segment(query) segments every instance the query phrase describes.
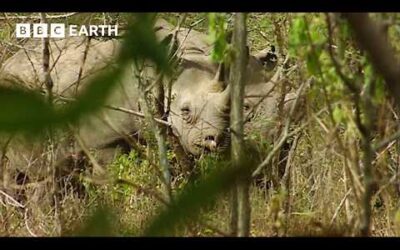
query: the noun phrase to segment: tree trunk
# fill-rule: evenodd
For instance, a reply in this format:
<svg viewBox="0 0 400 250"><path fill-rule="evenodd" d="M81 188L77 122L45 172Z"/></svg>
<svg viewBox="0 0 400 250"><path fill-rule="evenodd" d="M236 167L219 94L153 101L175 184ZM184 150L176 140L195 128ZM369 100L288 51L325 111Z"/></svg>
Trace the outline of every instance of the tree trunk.
<svg viewBox="0 0 400 250"><path fill-rule="evenodd" d="M245 73L248 57L246 47L246 14L242 13L235 13L235 19L233 37L233 47L235 51L235 57L230 71L231 97L231 109L230 120L232 134L231 157L233 167L240 167L243 163L244 142L243 135L243 107L244 87ZM249 236L250 226L249 186L249 176L245 175L246 176L240 176L237 180L237 190L232 193L237 194L237 197L232 199L237 201L237 236L242 237ZM233 223L236 220L232 220Z"/></svg>

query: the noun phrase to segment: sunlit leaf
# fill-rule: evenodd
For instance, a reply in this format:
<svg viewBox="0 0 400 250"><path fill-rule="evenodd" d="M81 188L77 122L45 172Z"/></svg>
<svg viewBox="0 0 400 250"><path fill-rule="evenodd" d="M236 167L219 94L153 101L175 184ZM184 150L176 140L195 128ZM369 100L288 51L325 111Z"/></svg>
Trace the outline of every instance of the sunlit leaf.
<svg viewBox="0 0 400 250"><path fill-rule="evenodd" d="M338 123L342 122L344 118L343 110L339 107L341 106L335 106L333 110L333 114L332 114L335 121Z"/></svg>
<svg viewBox="0 0 400 250"><path fill-rule="evenodd" d="M214 13L210 13L208 16L209 20L209 39L213 45L212 54L211 53L212 59L213 61L217 62L221 62L225 59L228 47L227 36L227 23L225 17L221 14Z"/></svg>

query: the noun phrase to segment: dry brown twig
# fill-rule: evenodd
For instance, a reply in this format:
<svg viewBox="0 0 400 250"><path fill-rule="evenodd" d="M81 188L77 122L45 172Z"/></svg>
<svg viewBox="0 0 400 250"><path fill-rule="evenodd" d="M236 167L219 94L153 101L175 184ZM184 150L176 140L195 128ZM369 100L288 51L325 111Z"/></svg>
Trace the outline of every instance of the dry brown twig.
<svg viewBox="0 0 400 250"><path fill-rule="evenodd" d="M29 234L33 237L38 237L31 229L28 223L28 209L25 209L24 216L24 220L25 226Z"/></svg>
<svg viewBox="0 0 400 250"><path fill-rule="evenodd" d="M81 148L85 154L89 159L90 162L92 163L94 172L95 174L104 175L106 172L106 170L102 167L91 153L83 140L79 135L78 133L74 132L74 136L78 143ZM71 131L74 131L74 129L70 126Z"/></svg>
<svg viewBox="0 0 400 250"><path fill-rule="evenodd" d="M300 97L305 86L310 84L313 79L313 77L310 78L310 79L302 83L296 94L296 98L290 110L289 115L286 121L285 127L280 139L277 144L270 152L265 159L256 169L252 174L252 177L254 177L261 173L261 170L269 164L275 154L276 154L292 133L289 133L289 131L291 123L292 118L297 107L299 102Z"/></svg>
<svg viewBox="0 0 400 250"><path fill-rule="evenodd" d="M0 194L4 196L6 201L5 204L3 200L3 205L7 204L12 206L14 207L25 208L25 205L22 204L16 200L11 196L9 195L5 192L1 190L0 189Z"/></svg>
<svg viewBox="0 0 400 250"><path fill-rule="evenodd" d="M3 13L3 17L0 17L0 20L20 20L27 19L40 20L41 18L41 16L40 15L30 16L26 16L20 15L22 16L17 15L13 16L8 16L7 13ZM79 12L73 12L64 14L56 15L49 15L48 14L47 19L53 19L66 18L71 17L77 14L79 14Z"/></svg>
<svg viewBox="0 0 400 250"><path fill-rule="evenodd" d="M130 114L134 115L138 117L143 118L145 117L143 113L129 109L128 109L121 107L117 107L110 105L104 105L105 108ZM67 97L61 95L57 95L56 97L55 95L55 99L58 99L64 102L72 102L76 101L76 99ZM166 126L170 126L172 125L168 122L157 118L152 118L158 123ZM42 94L44 94L43 92Z"/></svg>
<svg viewBox="0 0 400 250"><path fill-rule="evenodd" d="M350 194L352 190L352 188L350 188L346 193L342 200L340 202L334 213L334 214L331 219L329 226L330 227L332 227L335 220L344 204L345 204L345 202Z"/></svg>

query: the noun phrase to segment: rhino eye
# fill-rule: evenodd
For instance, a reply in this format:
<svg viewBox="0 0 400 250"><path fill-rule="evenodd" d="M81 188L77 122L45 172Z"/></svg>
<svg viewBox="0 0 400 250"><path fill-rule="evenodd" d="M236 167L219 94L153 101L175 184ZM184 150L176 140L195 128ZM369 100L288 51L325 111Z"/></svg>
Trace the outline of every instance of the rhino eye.
<svg viewBox="0 0 400 250"><path fill-rule="evenodd" d="M250 110L250 105L246 103L243 105L244 111L246 111L246 112Z"/></svg>
<svg viewBox="0 0 400 250"><path fill-rule="evenodd" d="M189 106L183 106L181 109L181 111L182 115L186 116L190 114L191 110L190 110Z"/></svg>
<svg viewBox="0 0 400 250"><path fill-rule="evenodd" d="M192 120L190 107L185 105L181 109L181 115L183 119L186 123L191 123L191 119Z"/></svg>

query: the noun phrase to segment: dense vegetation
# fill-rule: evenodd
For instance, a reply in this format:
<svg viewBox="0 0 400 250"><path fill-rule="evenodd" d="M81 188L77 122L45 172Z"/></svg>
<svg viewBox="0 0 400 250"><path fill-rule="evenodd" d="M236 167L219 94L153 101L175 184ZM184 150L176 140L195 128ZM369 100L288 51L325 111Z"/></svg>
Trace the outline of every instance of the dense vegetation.
<svg viewBox="0 0 400 250"><path fill-rule="evenodd" d="M304 115L300 121L287 123L286 117L274 122L274 136L265 138L256 130L246 130L245 142L252 142L254 158L242 160L243 166L253 166L256 157L260 162L269 157L269 164L251 182L249 191L250 223L250 236L295 236L299 235L346 236L364 235L383 236L398 236L400 232L400 193L399 173L400 155L398 109L394 85L400 80L391 78L379 63L378 56L370 56L367 45L360 43L353 28L355 22L351 16L323 13L249 13L247 17L248 43L251 53L274 46L280 64L285 63L282 93L290 89L296 91L308 84L304 91L305 96L300 105ZM171 173L171 197L167 196L159 156L159 144L153 130L154 126L145 121L147 144L139 145L128 154L117 154L113 163L107 167L108 178L97 181L89 178L80 178L87 191L82 199L71 192L62 196L55 207L37 203L29 197L21 202L8 195L4 177L7 171L4 156L0 160L0 234L23 236L90 235L136 235L219 236L231 235L232 225L228 215L233 210L229 192L236 184L236 176L242 174L243 168L230 168L229 159L222 155L210 154L188 159L192 164L190 169L182 165L172 146L172 142L167 140L167 157ZM21 92L0 88L0 105L8 106L0 112L0 130L4 136L10 133L25 133L30 141L43 129L53 129L73 122L97 109L120 72L118 68L98 77L77 103L61 112L51 106L42 98ZM118 60L122 66L132 60L150 59L163 71L169 74L174 70L167 61L168 50L156 42L150 30L150 17L123 13L78 13L50 20L76 24L117 23L126 30L126 52ZM232 46L224 39L234 26L235 14L183 13L163 13L157 15L174 24L208 33L215 44L213 55L215 60L230 61ZM24 45L23 41L17 40L14 34L15 23L22 20L39 21L40 14L8 13L0 16L0 55L2 63ZM368 15L376 23L385 48L393 47L393 59L400 53L400 23L398 14L375 14ZM23 113L26 107L35 108L39 116L31 120L11 113ZM265 117L257 117L257 127L267 127ZM146 44L146 49L137 49L137 44ZM48 17L61 14L48 14Z"/></svg>

